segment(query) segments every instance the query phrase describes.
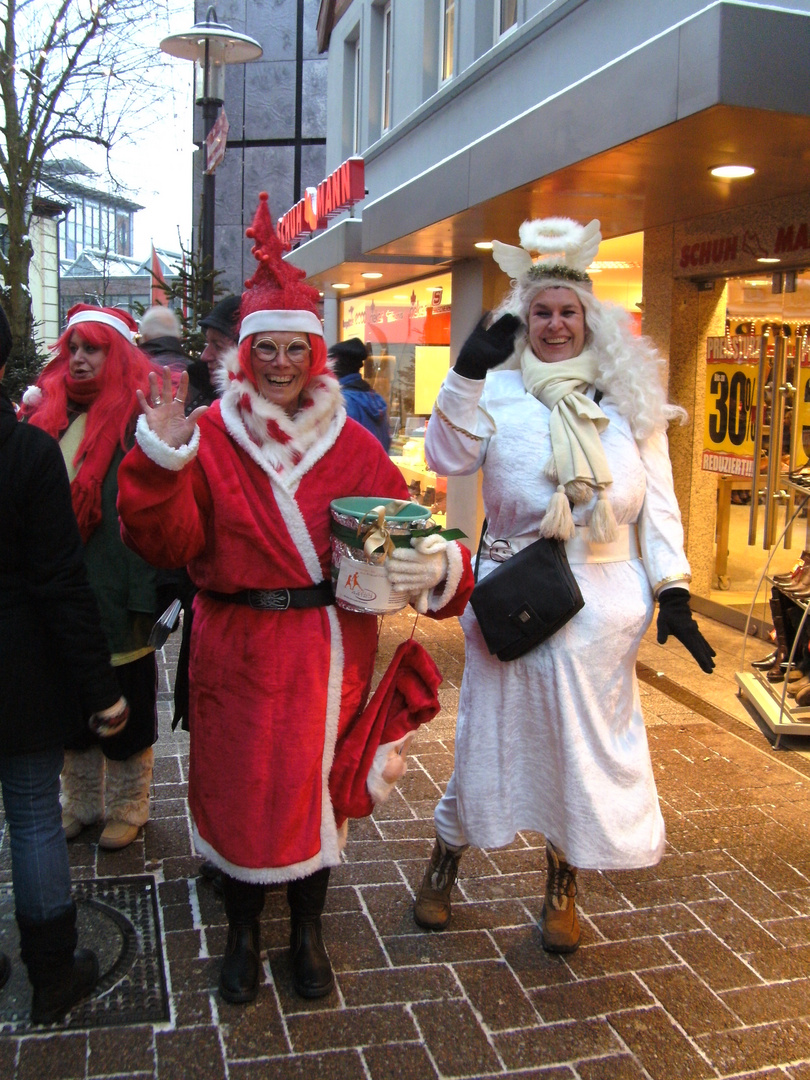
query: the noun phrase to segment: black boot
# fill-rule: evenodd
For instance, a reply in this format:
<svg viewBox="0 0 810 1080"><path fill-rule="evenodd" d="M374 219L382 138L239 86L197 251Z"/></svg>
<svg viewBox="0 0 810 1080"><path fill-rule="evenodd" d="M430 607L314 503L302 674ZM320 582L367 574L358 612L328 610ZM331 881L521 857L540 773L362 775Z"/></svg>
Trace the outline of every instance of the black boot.
<svg viewBox="0 0 810 1080"><path fill-rule="evenodd" d="M323 942L321 920L328 885L330 870L328 866L305 878L287 883L287 896L291 912L291 929L290 948L293 986L299 996L306 998L320 998L330 993L334 985L334 978L330 961Z"/></svg>
<svg viewBox="0 0 810 1080"><path fill-rule="evenodd" d="M20 952L33 988L31 1019L33 1023L53 1023L61 1020L71 1007L89 994L98 980L99 972L97 959L92 951L83 949L77 950L76 909L74 905L62 915L42 923L32 922L17 912L17 921L20 932Z"/></svg>
<svg viewBox="0 0 810 1080"><path fill-rule="evenodd" d="M264 905L264 886L237 880L223 873L222 879L225 908L229 924L228 938L219 981L219 993L225 1001L238 1004L252 1001L257 997L261 970L259 917Z"/></svg>
<svg viewBox="0 0 810 1080"><path fill-rule="evenodd" d="M11 964L7 955L3 953L0 953L0 990L8 982L11 971Z"/></svg>

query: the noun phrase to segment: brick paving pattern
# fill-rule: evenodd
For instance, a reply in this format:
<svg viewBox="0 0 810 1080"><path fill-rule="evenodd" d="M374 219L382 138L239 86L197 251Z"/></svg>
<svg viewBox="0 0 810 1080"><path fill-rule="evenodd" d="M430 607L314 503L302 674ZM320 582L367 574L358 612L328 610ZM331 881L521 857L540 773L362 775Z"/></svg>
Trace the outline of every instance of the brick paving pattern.
<svg viewBox="0 0 810 1080"><path fill-rule="evenodd" d="M656 687L653 668L644 667L642 689L655 772L668 831L668 851L658 867L637 871L579 874L583 945L569 958L544 954L537 926L545 881L542 837L523 833L507 850L468 852L462 863L450 930L437 934L420 931L411 920L412 895L432 845L432 810L452 770L455 713L463 661L463 642L457 625L432 625L422 618L415 629L443 669L442 712L420 735L402 786L371 819L352 824L344 864L333 871L324 923L338 988L328 999L306 1003L292 992L286 956L288 921L284 889L269 889L261 927L267 979L255 1004L243 1008L220 1002L215 989L226 930L222 904L208 883L199 878L186 805L188 737L171 733L169 680L178 641L171 639L162 656L161 735L157 747L152 818L142 838L122 852L104 853L97 848L99 825L69 846L75 877L154 873L157 881L171 999L171 1022L0 1038L0 1077L9 1080L135 1077L165 1080L286 1080L297 1077L361 1080L516 1077L550 1080L697 1080L713 1078L810 1080L810 841L807 834L810 770L802 739L775 753L763 733L732 715L688 691L683 700ZM413 624L411 614L387 619L381 640L381 667ZM11 878L5 829L0 854L0 882ZM732 639L726 668L739 662Z"/></svg>

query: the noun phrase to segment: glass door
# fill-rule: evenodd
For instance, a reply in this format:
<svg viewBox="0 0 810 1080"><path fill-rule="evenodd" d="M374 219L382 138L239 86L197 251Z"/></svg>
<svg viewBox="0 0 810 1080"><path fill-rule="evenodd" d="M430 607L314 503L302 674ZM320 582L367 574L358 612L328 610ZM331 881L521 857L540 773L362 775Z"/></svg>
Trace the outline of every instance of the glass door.
<svg viewBox="0 0 810 1080"><path fill-rule="evenodd" d="M726 334L707 341L707 400L703 469L717 473L717 510L714 572L710 600L735 617L726 620L738 625L754 603L754 617L766 623L769 591L760 581L763 568L770 557L769 574L789 571L810 544L805 496L791 481L807 464L810 451L810 271L782 274L748 275L728 281Z"/></svg>

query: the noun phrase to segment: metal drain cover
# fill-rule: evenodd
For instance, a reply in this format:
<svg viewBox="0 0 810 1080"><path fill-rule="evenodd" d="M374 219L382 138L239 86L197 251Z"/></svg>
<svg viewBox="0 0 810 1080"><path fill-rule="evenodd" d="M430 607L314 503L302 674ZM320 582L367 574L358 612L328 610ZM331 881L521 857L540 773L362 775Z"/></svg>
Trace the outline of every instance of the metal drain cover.
<svg viewBox="0 0 810 1080"><path fill-rule="evenodd" d="M92 948L98 958L101 975L92 995L75 1006L63 1021L46 1030L88 1028L158 1022L169 1019L169 1006L155 880L152 875L73 881L73 894L77 904L79 946ZM10 982L0 992L0 1035L15 1035L47 1029L30 1023L31 988L19 955L19 936L15 918L13 893L10 886L0 886L0 941L13 962Z"/></svg>

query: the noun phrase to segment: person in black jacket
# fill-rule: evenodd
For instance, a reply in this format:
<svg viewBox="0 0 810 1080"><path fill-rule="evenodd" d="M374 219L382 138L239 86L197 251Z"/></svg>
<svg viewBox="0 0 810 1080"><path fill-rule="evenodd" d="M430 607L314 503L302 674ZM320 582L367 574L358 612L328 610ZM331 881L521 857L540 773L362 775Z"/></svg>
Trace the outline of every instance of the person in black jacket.
<svg viewBox="0 0 810 1080"><path fill-rule="evenodd" d="M59 795L64 743L83 729L89 718L100 735L120 731L127 719L127 705L120 693L101 626L98 607L88 581L63 458L55 440L40 429L18 423L10 397L0 385L0 708L0 785L10 836L13 887L22 958L33 986L32 1020L36 1023L54 1022L92 989L98 979L98 962L90 950L77 950L76 909L72 897L67 845L62 825ZM0 380L12 344L7 320L0 309ZM0 953L0 986L9 978L10 961Z"/></svg>
<svg viewBox="0 0 810 1080"><path fill-rule="evenodd" d="M167 366L178 376L188 368L192 358L183 351L180 322L174 311L165 305L158 304L149 308L139 321L138 346L159 366Z"/></svg>

